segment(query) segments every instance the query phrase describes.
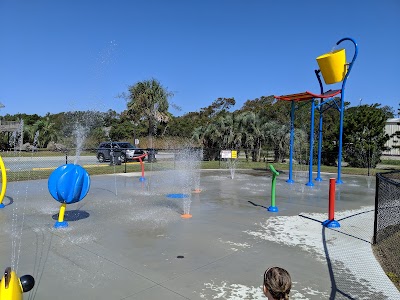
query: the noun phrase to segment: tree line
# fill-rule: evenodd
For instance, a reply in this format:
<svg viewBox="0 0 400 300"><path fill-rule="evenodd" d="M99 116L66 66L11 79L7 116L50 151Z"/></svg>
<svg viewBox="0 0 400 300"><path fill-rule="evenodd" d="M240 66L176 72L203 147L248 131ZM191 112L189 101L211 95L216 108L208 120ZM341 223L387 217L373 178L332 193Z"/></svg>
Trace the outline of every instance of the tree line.
<svg viewBox="0 0 400 300"><path fill-rule="evenodd" d="M266 151L273 153L274 161L281 161L288 157L290 128L290 102L277 100L271 95L248 100L238 109L234 109L236 102L234 98L222 97L215 100L208 106L181 116L174 116L169 111L172 93L157 80L153 78L136 83L128 88L128 92L119 96L127 100L127 109L120 113L110 109L106 112L92 111L75 111L52 114L48 113L44 116L22 114L6 115L1 118L5 121L24 120L24 130L21 138L23 143L29 143L41 148L46 148L55 143L63 144L68 148L75 148L78 139L84 137L84 148L96 148L100 142L108 140L119 141L125 140L132 141L136 138L144 139L149 136L147 147L154 147L153 141L160 139L177 139L180 146L203 147L206 159L214 160L218 158L221 149L241 149L249 160L258 161L262 159L262 153ZM345 112L343 142L343 158L353 167L375 167L379 160L385 144L389 137L385 132L385 121L394 116L393 108L376 104L351 107L345 102ZM322 163L328 165L335 165L337 157L339 136L339 111L331 107L323 113L323 128ZM295 121L295 159L302 163L307 163L308 155L308 142L310 138L310 103L303 103L296 106ZM2 133L0 141L2 149L13 148L10 133ZM316 126L312 138L318 139L318 126ZM315 124L318 124L319 114L315 113Z"/></svg>

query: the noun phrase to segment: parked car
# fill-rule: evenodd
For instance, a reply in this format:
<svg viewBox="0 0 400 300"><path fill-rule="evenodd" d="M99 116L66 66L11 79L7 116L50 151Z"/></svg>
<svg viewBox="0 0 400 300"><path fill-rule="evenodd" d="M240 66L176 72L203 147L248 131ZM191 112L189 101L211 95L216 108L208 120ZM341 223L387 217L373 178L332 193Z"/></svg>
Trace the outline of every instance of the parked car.
<svg viewBox="0 0 400 300"><path fill-rule="evenodd" d="M112 151L118 155L120 162L123 162L131 160L135 157L139 156L145 153L142 149L138 149L137 147L133 145L128 142L101 142L97 150L97 154L96 155L99 162L111 161L113 155Z"/></svg>

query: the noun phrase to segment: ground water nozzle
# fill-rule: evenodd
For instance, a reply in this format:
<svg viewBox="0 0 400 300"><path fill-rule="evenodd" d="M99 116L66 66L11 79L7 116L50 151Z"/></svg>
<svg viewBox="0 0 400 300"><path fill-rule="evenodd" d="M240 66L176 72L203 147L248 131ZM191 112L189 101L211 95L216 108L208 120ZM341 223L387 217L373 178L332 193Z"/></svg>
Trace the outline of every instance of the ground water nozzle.
<svg viewBox="0 0 400 300"><path fill-rule="evenodd" d="M60 228L68 226L68 222L63 220L67 204L75 203L81 201L88 193L90 186L90 177L86 170L79 165L71 164L67 164L59 167L51 173L48 182L48 189L53 198L57 201L61 203L60 211L58 216L58 220L53 227Z"/></svg>
<svg viewBox="0 0 400 300"><path fill-rule="evenodd" d="M277 172L273 166L274 165L270 165L269 167L272 173L272 177L271 192L271 205L272 206L268 207L268 211L273 212L278 212L278 207L276 206L275 197L276 178L279 174L279 172Z"/></svg>
<svg viewBox="0 0 400 300"><path fill-rule="evenodd" d="M19 278L18 277L15 271L14 271L9 267L7 267L2 278L0 282L0 300L23 300L23 293L28 292L34 287L35 281L32 275L24 275Z"/></svg>

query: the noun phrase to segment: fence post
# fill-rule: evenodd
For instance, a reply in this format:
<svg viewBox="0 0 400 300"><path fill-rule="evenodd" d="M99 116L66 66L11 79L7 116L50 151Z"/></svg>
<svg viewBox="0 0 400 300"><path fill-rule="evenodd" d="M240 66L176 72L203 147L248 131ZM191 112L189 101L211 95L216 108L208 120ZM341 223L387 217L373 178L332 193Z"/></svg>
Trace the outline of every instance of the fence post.
<svg viewBox="0 0 400 300"><path fill-rule="evenodd" d="M374 245L378 242L376 240L377 238L377 222L379 206L379 184L380 186L379 181L380 175L378 172L376 175L376 180L375 199L375 205L374 218L374 222L373 239L373 243Z"/></svg>

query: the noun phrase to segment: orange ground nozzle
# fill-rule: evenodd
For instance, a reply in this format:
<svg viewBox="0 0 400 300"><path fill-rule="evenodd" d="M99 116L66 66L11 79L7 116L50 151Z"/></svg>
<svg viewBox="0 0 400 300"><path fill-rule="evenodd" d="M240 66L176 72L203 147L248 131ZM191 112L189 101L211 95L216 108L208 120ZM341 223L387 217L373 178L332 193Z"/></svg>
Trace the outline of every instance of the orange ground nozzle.
<svg viewBox="0 0 400 300"><path fill-rule="evenodd" d="M182 214L181 217L185 219L193 218L192 217L192 215L190 214Z"/></svg>
<svg viewBox="0 0 400 300"><path fill-rule="evenodd" d="M191 192L194 193L201 193L202 190L200 189L195 189Z"/></svg>

